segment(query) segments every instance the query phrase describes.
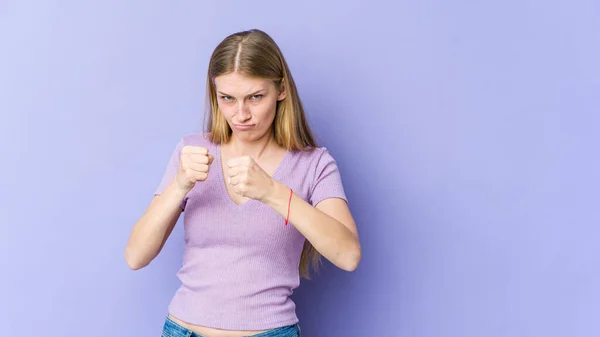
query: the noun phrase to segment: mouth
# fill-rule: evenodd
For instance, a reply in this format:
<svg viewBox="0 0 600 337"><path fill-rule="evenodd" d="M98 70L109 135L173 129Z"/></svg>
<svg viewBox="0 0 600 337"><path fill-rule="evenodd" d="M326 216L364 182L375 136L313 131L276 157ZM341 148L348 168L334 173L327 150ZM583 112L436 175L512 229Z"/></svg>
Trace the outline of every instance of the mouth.
<svg viewBox="0 0 600 337"><path fill-rule="evenodd" d="M254 125L247 125L237 124L232 125L237 129L243 131L248 130L254 127Z"/></svg>

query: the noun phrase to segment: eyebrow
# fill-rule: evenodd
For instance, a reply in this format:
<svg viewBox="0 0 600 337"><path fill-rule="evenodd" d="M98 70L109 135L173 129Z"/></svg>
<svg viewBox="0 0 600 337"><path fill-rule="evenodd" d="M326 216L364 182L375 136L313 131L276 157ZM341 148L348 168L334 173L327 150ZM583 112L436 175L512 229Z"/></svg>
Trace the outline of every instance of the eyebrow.
<svg viewBox="0 0 600 337"><path fill-rule="evenodd" d="M252 93L247 95L247 96L251 96L255 95L264 91L266 91L266 89L262 89L258 90ZM228 94L221 91L218 91L219 96L220 95L233 97L233 96Z"/></svg>

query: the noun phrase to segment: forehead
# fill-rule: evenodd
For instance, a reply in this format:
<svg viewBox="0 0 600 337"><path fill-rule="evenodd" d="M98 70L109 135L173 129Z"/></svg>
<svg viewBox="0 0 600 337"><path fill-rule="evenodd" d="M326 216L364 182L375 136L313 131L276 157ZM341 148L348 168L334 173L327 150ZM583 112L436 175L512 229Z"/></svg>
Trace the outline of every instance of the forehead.
<svg viewBox="0 0 600 337"><path fill-rule="evenodd" d="M230 94L238 94L242 95L258 91L259 90L267 89L273 84L272 81L265 79L246 76L237 72L233 72L225 75L217 76L214 80L215 86L218 91L224 92Z"/></svg>

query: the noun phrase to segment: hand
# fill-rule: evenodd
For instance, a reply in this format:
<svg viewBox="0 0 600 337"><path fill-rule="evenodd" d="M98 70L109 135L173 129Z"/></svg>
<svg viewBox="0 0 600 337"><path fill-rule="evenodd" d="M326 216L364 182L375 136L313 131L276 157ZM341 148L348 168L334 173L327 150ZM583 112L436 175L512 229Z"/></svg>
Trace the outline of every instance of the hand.
<svg viewBox="0 0 600 337"><path fill-rule="evenodd" d="M274 189L275 183L274 179L270 176L250 157L244 156L245 157L233 158L227 162L228 171L227 172L228 183L233 187L234 192L243 197L254 199L262 202L272 191Z"/></svg>
<svg viewBox="0 0 600 337"><path fill-rule="evenodd" d="M209 170L214 158L213 156L208 153L208 149L200 146L184 146L181 151L180 162L178 172L175 178L178 186L183 190L188 191L192 189L197 181L204 181L207 179Z"/></svg>

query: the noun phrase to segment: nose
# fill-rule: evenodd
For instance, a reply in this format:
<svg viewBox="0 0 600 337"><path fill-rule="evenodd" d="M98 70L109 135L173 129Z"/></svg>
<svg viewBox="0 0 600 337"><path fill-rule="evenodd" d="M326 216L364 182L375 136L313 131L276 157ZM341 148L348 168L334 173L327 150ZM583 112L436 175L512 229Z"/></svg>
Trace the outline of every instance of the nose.
<svg viewBox="0 0 600 337"><path fill-rule="evenodd" d="M238 106L238 113L237 111L238 118L240 122L244 122L252 118L252 116L248 108L245 103L246 102L240 102Z"/></svg>

